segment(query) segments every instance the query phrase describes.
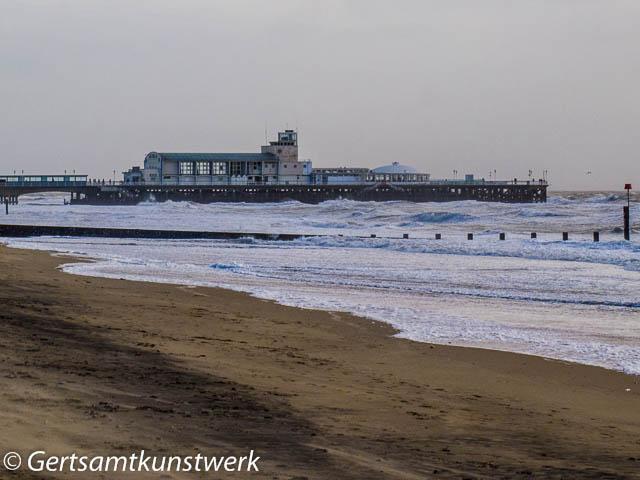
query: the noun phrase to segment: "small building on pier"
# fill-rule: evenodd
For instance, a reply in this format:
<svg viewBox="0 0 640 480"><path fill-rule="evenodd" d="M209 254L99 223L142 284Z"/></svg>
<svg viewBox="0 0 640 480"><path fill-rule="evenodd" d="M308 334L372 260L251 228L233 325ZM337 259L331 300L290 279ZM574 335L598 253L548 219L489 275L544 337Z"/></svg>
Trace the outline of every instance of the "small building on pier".
<svg viewBox="0 0 640 480"><path fill-rule="evenodd" d="M382 166L372 170L368 168L352 168L348 167L332 168L314 168L312 171L312 183L318 185L356 184L399 183L405 184L410 183L427 183L430 179L430 174L426 173L421 173L415 168L403 165L398 162L394 162L390 165Z"/></svg>
<svg viewBox="0 0 640 480"><path fill-rule="evenodd" d="M123 172L123 183L127 185L132 185L141 184L143 181L143 174L142 169L138 166L134 166L127 171Z"/></svg>
<svg viewBox="0 0 640 480"><path fill-rule="evenodd" d="M65 173L64 175L6 175L0 176L0 186L19 187L57 187L80 186L86 186L88 181L88 175L69 175Z"/></svg>

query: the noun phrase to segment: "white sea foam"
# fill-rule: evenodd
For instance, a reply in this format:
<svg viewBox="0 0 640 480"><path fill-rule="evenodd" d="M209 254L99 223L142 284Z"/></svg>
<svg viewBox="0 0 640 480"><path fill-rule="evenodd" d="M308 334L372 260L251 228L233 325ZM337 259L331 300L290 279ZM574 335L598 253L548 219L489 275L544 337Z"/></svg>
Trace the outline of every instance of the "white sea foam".
<svg viewBox="0 0 640 480"><path fill-rule="evenodd" d="M508 350L591 364L640 375L640 242L625 242L613 229L620 224L622 200L609 194L551 198L549 203L535 205L464 202L429 204L330 201L316 206L292 202L281 204L221 204L201 205L188 202L149 203L134 207L56 206L55 197L45 196L16 205L8 218L14 223L124 227L319 233L327 235L288 242L260 241L247 237L237 241L186 240L136 240L57 238L4 239L10 246L76 253L100 259L97 263L69 264L64 267L69 273L182 284L219 286L244 291L289 305L347 311L390 323L400 330L398 335L415 340ZM602 231L600 243L591 242L591 231ZM561 241L561 231L570 231L570 242ZM499 241L497 232L507 232L507 240ZM530 230L540 232L537 239L528 238ZM474 241L466 240L466 232L476 233ZM434 232L441 232L443 240L433 240ZM410 239L401 239L402 233L410 233ZM374 232L379 238L367 238Z"/></svg>

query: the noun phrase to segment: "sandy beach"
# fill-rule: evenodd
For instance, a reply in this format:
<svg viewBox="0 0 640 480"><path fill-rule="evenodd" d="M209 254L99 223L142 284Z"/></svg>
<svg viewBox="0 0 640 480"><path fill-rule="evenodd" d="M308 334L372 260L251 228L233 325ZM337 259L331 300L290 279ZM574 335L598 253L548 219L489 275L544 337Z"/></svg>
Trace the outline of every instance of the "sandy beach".
<svg viewBox="0 0 640 480"><path fill-rule="evenodd" d="M70 260L40 252L0 247L0 446L23 453L41 449L53 454L119 455L141 450L158 454L244 454L253 448L261 457L259 472L246 477L283 478L640 478L640 378L600 368L502 352L426 344L395 338L391 326L347 314L291 308L228 290L73 276L56 269ZM70 478L71 474L31 474L21 470L9 476L3 469L2 478ZM200 478L195 472L160 476L160 478ZM121 478L96 474L90 478ZM158 478L156 473L135 477Z"/></svg>

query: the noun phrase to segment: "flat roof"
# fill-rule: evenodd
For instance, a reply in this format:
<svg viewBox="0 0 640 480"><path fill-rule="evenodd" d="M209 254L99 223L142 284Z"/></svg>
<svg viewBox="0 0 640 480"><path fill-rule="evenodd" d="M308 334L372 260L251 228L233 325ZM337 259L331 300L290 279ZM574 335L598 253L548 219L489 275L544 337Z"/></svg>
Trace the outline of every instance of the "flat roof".
<svg viewBox="0 0 640 480"><path fill-rule="evenodd" d="M274 154L255 153L171 153L149 152L152 153L158 153L162 159L180 161L273 161L278 159Z"/></svg>
<svg viewBox="0 0 640 480"><path fill-rule="evenodd" d="M88 175L78 174L18 174L4 175L0 174L0 178L6 179L9 178L15 179L29 177L42 177L40 178L49 177L88 177Z"/></svg>

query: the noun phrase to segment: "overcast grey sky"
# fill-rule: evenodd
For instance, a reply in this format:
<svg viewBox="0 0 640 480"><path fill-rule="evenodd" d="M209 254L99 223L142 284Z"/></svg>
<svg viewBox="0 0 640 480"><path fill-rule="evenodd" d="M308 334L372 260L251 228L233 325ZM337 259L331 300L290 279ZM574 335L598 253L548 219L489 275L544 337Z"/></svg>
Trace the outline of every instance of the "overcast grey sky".
<svg viewBox="0 0 640 480"><path fill-rule="evenodd" d="M640 185L640 0L595 0L281 1L0 0L0 124L1 172L57 173L65 169L108 178L132 165L141 165L148 151L258 151L263 141L266 120L270 138L278 129L298 127L301 156L312 159L315 166L377 166L398 160L440 177L452 177L452 169L482 177L496 169L500 178L526 178L530 168L537 178L547 168L554 189L620 189L627 180Z"/></svg>

